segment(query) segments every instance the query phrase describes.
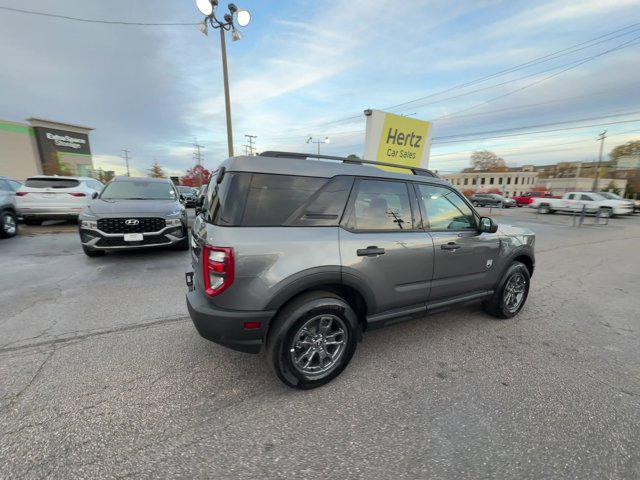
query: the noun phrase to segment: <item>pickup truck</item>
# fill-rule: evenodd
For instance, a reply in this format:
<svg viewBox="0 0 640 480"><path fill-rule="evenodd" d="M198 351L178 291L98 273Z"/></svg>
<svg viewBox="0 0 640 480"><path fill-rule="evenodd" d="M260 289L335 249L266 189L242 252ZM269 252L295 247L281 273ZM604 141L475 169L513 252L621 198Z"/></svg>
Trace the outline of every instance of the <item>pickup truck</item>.
<svg viewBox="0 0 640 480"><path fill-rule="evenodd" d="M555 198L559 199L559 196L553 196L550 192L542 191L532 191L519 196L512 196L509 198L514 199L518 207L522 207L523 205L527 205L531 204L534 198L542 197L547 198Z"/></svg>
<svg viewBox="0 0 640 480"><path fill-rule="evenodd" d="M611 217L617 215L630 215L633 211L633 207L628 201L610 200L595 192L567 192L560 199L542 197L534 198L529 207L538 209L539 213L549 214L556 212L571 212L569 213L581 212L585 208L585 213L598 214L603 217Z"/></svg>

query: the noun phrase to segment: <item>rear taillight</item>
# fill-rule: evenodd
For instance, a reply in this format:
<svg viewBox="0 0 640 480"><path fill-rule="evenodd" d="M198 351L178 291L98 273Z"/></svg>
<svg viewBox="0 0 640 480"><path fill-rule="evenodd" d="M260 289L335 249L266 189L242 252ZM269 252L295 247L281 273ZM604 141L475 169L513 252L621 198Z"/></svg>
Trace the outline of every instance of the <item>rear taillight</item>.
<svg viewBox="0 0 640 480"><path fill-rule="evenodd" d="M85 193L79 192L70 192L70 195L74 197L85 197L86 195Z"/></svg>
<svg viewBox="0 0 640 480"><path fill-rule="evenodd" d="M18 191L17 193L16 191L16 196L20 196L20 197L24 196L29 192L24 192Z"/></svg>
<svg viewBox="0 0 640 480"><path fill-rule="evenodd" d="M203 249L203 273L205 289L205 293L210 296L214 296L219 294L228 288L232 283L234 279L234 264L233 249L226 247L217 247L205 245Z"/></svg>

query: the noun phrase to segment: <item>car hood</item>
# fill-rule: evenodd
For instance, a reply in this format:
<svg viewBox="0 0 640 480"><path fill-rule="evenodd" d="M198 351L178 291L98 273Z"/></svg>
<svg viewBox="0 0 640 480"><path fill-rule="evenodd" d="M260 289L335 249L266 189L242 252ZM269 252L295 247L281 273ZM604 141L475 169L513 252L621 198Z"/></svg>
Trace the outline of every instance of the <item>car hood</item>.
<svg viewBox="0 0 640 480"><path fill-rule="evenodd" d="M96 199L91 202L86 209L95 215L142 214L149 214L166 215L181 209L180 203L173 200L108 200Z"/></svg>

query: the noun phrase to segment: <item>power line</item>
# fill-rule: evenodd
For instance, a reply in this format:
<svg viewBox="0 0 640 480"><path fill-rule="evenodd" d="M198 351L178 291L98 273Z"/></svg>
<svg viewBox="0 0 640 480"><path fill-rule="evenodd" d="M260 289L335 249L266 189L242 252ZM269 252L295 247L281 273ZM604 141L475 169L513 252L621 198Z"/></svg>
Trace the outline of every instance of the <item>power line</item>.
<svg viewBox="0 0 640 480"><path fill-rule="evenodd" d="M602 35L597 36L585 41L545 55L531 60L527 62L466 82L449 87L439 91L394 105L383 108L383 110L392 110L446 93L482 82L494 78L558 58L565 55L579 51L622 36L627 35L636 31L634 28L640 26L639 22L621 28ZM362 114L358 114L331 121L315 124L315 126L321 126L334 124L352 120L360 119ZM631 30L623 34L615 36L613 35L626 30ZM295 130L304 130L310 127L301 127ZM554 69L549 69L533 75L540 74ZM612 37L605 40L597 41L607 37ZM468 93L474 93L480 90L476 90ZM487 88L492 88L499 85L495 85ZM563 65L554 68L561 68ZM517 80L519 80L527 77L522 77ZM565 65L570 65L571 62Z"/></svg>
<svg viewBox="0 0 640 480"><path fill-rule="evenodd" d="M193 26L198 24L191 22L166 22L158 23L138 22L116 21L112 21L77 17L62 15L48 13L9 7L4 6L0 6L0 10L10 11L11 12L60 19L82 22L89 23L94 23L114 25L145 26Z"/></svg>
<svg viewBox="0 0 640 480"><path fill-rule="evenodd" d="M255 151L254 145L254 141L257 137L256 135L252 135L246 134L244 135L247 139L248 145L246 145L246 147L248 151L247 155L254 155L254 149Z"/></svg>

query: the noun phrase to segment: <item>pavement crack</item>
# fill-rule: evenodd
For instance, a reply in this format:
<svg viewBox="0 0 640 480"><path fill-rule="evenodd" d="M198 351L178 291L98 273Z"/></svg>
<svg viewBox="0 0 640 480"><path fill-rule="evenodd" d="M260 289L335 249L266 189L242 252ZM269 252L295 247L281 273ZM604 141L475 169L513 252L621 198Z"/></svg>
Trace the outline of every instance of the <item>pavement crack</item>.
<svg viewBox="0 0 640 480"><path fill-rule="evenodd" d="M190 317L181 315L177 316L165 317L148 322L135 324L123 325L107 329L87 332L82 334L77 331L68 332L65 336L59 336L50 340L33 343L17 346L0 348L0 354L2 354L35 348L55 346L72 342L85 340L90 338L131 331L142 330L162 325L187 321Z"/></svg>

